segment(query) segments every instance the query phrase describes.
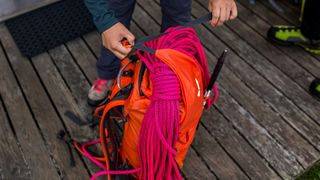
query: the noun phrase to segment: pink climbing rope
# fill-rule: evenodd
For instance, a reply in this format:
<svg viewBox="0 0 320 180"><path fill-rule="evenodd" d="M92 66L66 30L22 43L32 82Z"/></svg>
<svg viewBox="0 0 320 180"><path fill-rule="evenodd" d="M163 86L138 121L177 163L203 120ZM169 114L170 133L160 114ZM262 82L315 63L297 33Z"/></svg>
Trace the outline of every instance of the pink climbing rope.
<svg viewBox="0 0 320 180"><path fill-rule="evenodd" d="M179 82L174 72L165 64L153 54L146 52L137 51L140 60L144 62L150 72L150 79L153 86L153 90L150 104L144 116L139 137L138 144L140 163L140 168L129 170L125 170L107 171L104 165L87 152L86 147L95 144L100 143L100 140L87 143L82 146L83 154L104 170L93 175L91 180L103 175L114 174L129 174L139 172L140 179L149 180L159 179L178 180L182 178L175 160L176 153L175 146L178 140L180 116L179 111L180 89ZM181 52L197 60L201 68L202 66L203 89L207 88L210 79L205 55L201 44L195 32L192 28L185 28L165 35L156 40L145 43L145 46L155 49L173 49ZM218 91L214 85L214 96L212 100L208 99L206 105L206 109L216 101ZM175 28L171 28L166 31L171 31Z"/></svg>
<svg viewBox="0 0 320 180"><path fill-rule="evenodd" d="M138 52L139 59L143 61L150 72L150 79L153 86L153 91L150 104L145 114L141 127L138 145L139 149L139 155L141 166L140 179L146 179L150 180L159 179L177 180L182 178L175 160L176 153L175 146L177 142L179 133L179 127L180 117L179 110L180 88L178 79L173 71L153 54ZM196 35L195 31L191 28L186 28L181 30L175 31L159 38L158 40L155 40L145 43L147 47L155 49L173 49L181 52L197 60L202 69L202 75L204 84L204 88L207 87L209 80L209 74L205 55L200 42ZM172 28L167 31L173 30L175 28Z"/></svg>

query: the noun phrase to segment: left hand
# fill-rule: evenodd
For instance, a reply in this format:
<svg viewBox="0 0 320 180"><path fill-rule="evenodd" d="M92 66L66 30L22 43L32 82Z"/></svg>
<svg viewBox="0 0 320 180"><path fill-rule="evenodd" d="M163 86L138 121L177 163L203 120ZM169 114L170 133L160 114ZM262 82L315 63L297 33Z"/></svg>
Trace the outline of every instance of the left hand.
<svg viewBox="0 0 320 180"><path fill-rule="evenodd" d="M208 8L211 13L212 11L212 19L210 22L213 27L222 25L225 22L236 18L238 13L235 1L233 0L209 0L209 3Z"/></svg>

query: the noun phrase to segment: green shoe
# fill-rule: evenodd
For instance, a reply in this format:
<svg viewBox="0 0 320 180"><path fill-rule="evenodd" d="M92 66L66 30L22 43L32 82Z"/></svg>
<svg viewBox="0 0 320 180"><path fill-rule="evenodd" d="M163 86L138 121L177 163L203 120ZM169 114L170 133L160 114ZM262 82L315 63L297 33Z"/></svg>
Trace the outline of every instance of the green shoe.
<svg viewBox="0 0 320 180"><path fill-rule="evenodd" d="M317 54L320 54L320 40L311 40L305 37L301 32L300 28L292 26L272 26L268 31L268 38L274 42L281 45L296 45L300 46L306 50L306 51Z"/></svg>
<svg viewBox="0 0 320 180"><path fill-rule="evenodd" d="M319 98L320 98L320 79L316 79L311 83L310 87L310 91L311 93Z"/></svg>

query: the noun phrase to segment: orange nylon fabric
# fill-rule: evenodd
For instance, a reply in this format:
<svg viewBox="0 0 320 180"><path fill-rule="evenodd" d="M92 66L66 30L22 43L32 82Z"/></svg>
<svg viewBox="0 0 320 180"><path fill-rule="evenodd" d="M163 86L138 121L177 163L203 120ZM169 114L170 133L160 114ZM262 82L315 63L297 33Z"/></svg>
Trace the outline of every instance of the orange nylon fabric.
<svg viewBox="0 0 320 180"><path fill-rule="evenodd" d="M180 122L179 139L176 145L177 152L176 161L180 168L183 166L183 161L191 144L194 137L199 120L203 110L204 92L200 66L198 65L197 61L186 55L178 51L167 49L156 50L156 56L171 68L176 74L180 82L182 99L180 101ZM140 96L138 84L138 77L141 66L141 62L138 62L135 69L135 73L133 78L134 82L134 87L129 98L125 101L124 108L125 112L124 113L128 120L125 126L123 140L122 139L121 156L123 161L128 163L135 168L139 168L138 143L139 133L143 117L150 103L150 97L152 94L152 86L149 80L148 71L145 71L141 85L144 96Z"/></svg>

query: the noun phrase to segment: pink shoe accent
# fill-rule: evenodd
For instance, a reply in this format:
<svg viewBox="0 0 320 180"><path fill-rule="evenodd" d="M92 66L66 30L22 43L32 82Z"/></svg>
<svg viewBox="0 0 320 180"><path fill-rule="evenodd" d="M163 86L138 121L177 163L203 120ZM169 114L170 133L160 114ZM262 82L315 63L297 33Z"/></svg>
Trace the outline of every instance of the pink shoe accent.
<svg viewBox="0 0 320 180"><path fill-rule="evenodd" d="M103 91L104 87L105 89L106 84L108 81L109 80L98 79L94 82L93 86L93 90L100 92Z"/></svg>

